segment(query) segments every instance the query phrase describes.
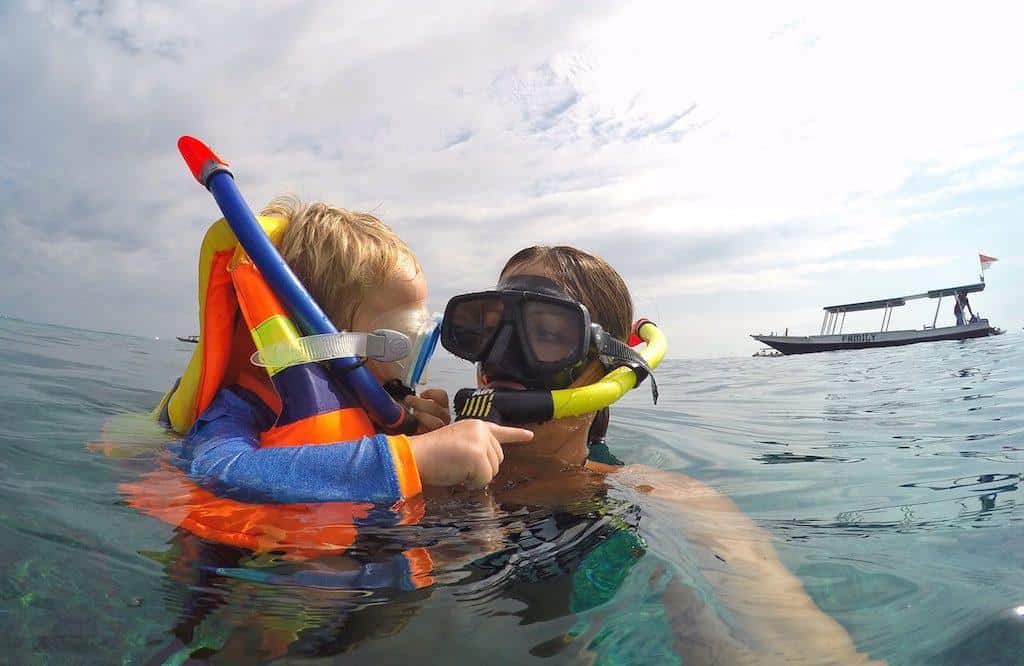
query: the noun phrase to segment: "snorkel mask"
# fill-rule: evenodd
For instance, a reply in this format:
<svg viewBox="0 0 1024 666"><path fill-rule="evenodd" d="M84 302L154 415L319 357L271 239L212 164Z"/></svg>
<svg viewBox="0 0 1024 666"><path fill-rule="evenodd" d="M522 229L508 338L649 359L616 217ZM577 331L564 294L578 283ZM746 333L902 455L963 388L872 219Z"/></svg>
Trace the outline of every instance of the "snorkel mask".
<svg viewBox="0 0 1024 666"><path fill-rule="evenodd" d="M637 345L641 341L648 343L642 354L605 332L599 324L592 322L585 306L569 297L553 280L539 276L514 276L502 282L496 290L460 295L449 300L442 325L441 344L454 355L478 364L478 370L489 387L482 389L463 389L456 394L454 401L457 419L476 418L516 426L597 411L620 399L629 390L647 378L665 355L665 340L654 324L642 319L634 327ZM604 378L588 386L569 388L591 361L597 359L610 371ZM657 402L657 386L651 377L652 396Z"/></svg>
<svg viewBox="0 0 1024 666"><path fill-rule="evenodd" d="M393 375L391 379L384 382L383 387L397 400L415 394L417 385L425 381L428 365L435 351L440 336L441 316L437 314L432 314L425 308L390 311L372 321L373 329L389 331L403 336L408 342L408 352L404 356L393 361L394 365L393 371L384 370Z"/></svg>
<svg viewBox="0 0 1024 666"><path fill-rule="evenodd" d="M375 329L368 333L343 331L335 333L302 337L294 340L286 340L263 348L253 353L250 360L254 365L279 368L340 358L355 358L394 366L393 371L384 370L393 378L383 381L383 387L396 401L415 393L415 387L425 379L426 370L433 355L440 335L440 315L431 315L426 309L393 310L375 319L372 324Z"/></svg>
<svg viewBox="0 0 1024 666"><path fill-rule="evenodd" d="M550 279L537 276L515 276L499 284L497 290L460 295L451 299L446 309L443 345L456 356L479 364L479 370L485 383L504 384L523 389L562 389L573 383L599 348L603 350L608 336L598 324L592 323L586 307L572 300Z"/></svg>

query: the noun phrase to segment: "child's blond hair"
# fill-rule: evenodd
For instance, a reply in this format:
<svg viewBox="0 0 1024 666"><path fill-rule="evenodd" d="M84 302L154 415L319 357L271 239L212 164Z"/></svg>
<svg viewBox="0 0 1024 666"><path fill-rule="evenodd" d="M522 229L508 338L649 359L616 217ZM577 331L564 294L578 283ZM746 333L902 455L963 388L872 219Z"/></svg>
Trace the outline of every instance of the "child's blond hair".
<svg viewBox="0 0 1024 666"><path fill-rule="evenodd" d="M261 212L262 216L280 217L290 220L281 238L280 253L330 319L341 330L351 330L355 313L370 288L381 284L403 266L411 266L417 274L421 271L420 264L410 249L392 230L373 215L338 208L322 202L305 203L293 196L281 196L272 200Z"/></svg>

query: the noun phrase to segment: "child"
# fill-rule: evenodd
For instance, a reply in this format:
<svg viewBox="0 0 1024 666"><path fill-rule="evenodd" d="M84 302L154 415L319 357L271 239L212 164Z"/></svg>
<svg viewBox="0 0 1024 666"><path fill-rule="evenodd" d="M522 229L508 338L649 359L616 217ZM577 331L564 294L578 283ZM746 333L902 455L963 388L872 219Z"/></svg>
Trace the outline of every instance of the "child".
<svg viewBox="0 0 1024 666"><path fill-rule="evenodd" d="M283 370L270 381L265 371L250 362L255 340L272 335L265 329L281 319L271 306L274 300L245 256L237 247L221 221L206 236L201 263L201 342L185 374L159 408L165 423L186 435L170 447L176 465L197 488L174 486L190 498L169 509L165 497L139 497L140 487L133 488L131 504L209 539L260 550L295 541L286 535L266 542L267 523L277 535L295 520L265 506L312 502L368 502L392 504L417 496L423 486L484 485L497 474L503 457L501 445L530 440L531 432L473 420L450 425L446 393L435 388L405 399L419 420L419 431L412 436L376 434L364 410L342 391L335 397L341 402L328 415L314 405L282 403L283 386L319 381L308 372L325 372L313 363ZM412 328L425 319L427 291L422 269L411 249L376 217L319 203L307 204L281 197L264 209L260 221L296 274L340 331L370 332L379 328ZM382 384L393 383L407 372L399 363L370 363L366 365ZM239 536L237 523L254 523L253 511L259 512L259 530ZM285 424L285 416L304 411L301 418ZM337 526L341 517L332 515L324 520ZM336 420L324 426L326 415ZM307 535L313 542L323 534Z"/></svg>

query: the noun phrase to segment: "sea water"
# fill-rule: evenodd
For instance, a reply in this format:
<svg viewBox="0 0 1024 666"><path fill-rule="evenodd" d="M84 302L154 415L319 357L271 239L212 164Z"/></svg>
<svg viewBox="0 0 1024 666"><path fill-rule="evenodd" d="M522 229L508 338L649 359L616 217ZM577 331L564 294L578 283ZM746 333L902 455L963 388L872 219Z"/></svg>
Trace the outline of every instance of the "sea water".
<svg viewBox="0 0 1024 666"><path fill-rule="evenodd" d="M682 663L687 654L667 586L682 579L713 609L715 589L693 573L699 558L642 499L609 493L608 502L557 515L529 505L481 516L457 497L429 511L421 525L371 528L359 548L386 552L393 541L420 544L448 554L432 585L421 589L349 589L333 583L339 560L299 564L269 555L236 558L227 569L194 554L204 544L130 508L118 486L154 468L167 437L141 423L118 439L134 445L104 454L101 442L130 415L149 411L183 367L194 346L166 339L157 340L2 319L0 323L0 656L3 663L187 663L444 661L448 663ZM988 339L792 357L667 361L658 372L660 399L655 407L645 386L614 407L608 445L618 458L693 477L728 496L773 540L780 557L822 609L846 628L860 651L893 664L1021 663L1024 652L1024 558L1020 478L1024 463L1024 354L1019 333ZM431 379L451 391L472 380L471 368L441 357ZM516 534L516 547L491 542Z"/></svg>

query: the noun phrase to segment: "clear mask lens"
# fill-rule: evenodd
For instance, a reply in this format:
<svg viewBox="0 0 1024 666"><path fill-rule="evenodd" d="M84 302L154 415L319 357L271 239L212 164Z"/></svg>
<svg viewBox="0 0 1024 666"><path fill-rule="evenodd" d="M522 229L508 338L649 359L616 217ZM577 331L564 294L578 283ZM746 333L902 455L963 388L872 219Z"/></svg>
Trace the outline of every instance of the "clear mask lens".
<svg viewBox="0 0 1024 666"><path fill-rule="evenodd" d="M409 338L410 346L410 353L402 359L394 362L395 371L392 376L401 380L404 385L413 388L425 380L427 368L436 348L440 335L441 314L432 314L426 308L388 312L372 321L373 329L388 329L400 332Z"/></svg>
<svg viewBox="0 0 1024 666"><path fill-rule="evenodd" d="M417 338L412 341L412 352L407 359L412 361L404 379L406 385L413 388L417 385L427 380L427 369L436 349L440 336L441 322L442 318L440 314L435 314L425 323Z"/></svg>

